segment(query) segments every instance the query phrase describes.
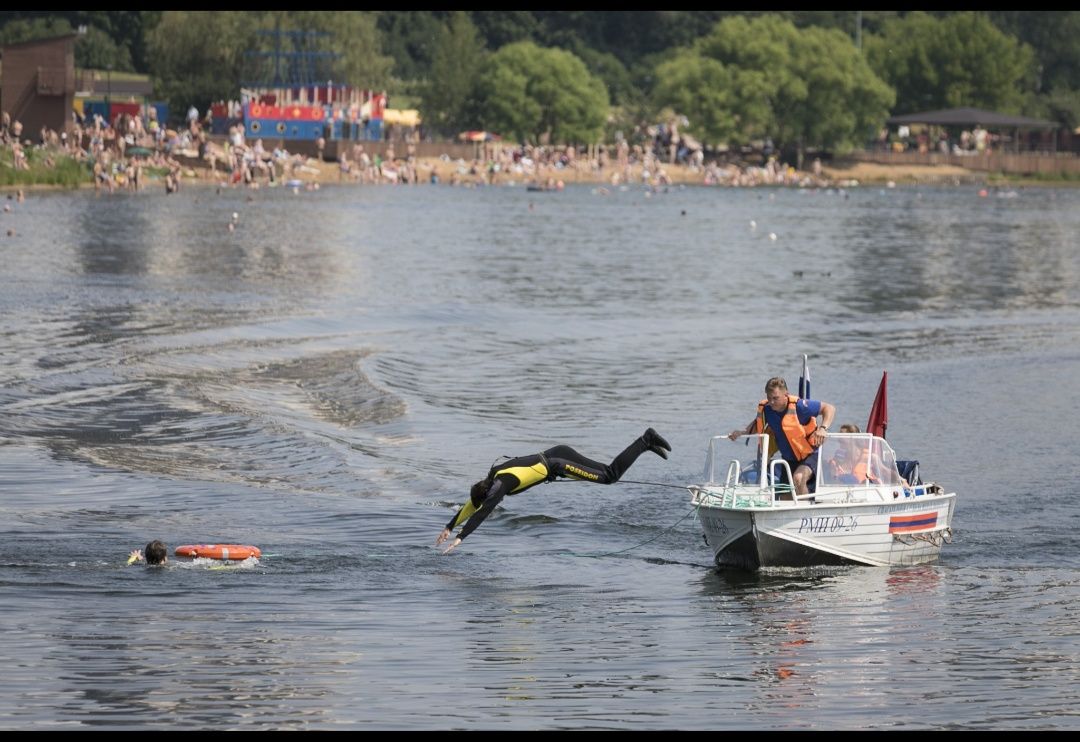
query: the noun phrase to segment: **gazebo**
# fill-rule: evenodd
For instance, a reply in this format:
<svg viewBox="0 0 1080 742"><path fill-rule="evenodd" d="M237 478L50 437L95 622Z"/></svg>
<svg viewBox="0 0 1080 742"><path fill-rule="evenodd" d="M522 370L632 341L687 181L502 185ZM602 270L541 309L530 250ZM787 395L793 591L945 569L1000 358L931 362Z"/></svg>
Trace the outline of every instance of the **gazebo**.
<svg viewBox="0 0 1080 742"><path fill-rule="evenodd" d="M1024 130L1037 130L1056 129L1061 126L1054 122L1028 117L1011 115L974 108L953 108L915 113L890 117L886 122L891 125L899 125L920 124L942 126L980 126L989 129L1012 129L1016 132L1014 138L1019 152L1019 131ZM1056 137L1053 137L1053 148L1056 153Z"/></svg>

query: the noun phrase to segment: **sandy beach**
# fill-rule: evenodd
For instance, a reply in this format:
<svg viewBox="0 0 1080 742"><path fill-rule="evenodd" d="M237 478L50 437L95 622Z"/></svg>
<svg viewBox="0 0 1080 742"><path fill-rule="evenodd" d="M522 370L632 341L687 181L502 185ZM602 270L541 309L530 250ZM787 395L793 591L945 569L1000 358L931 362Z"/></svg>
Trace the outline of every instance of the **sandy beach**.
<svg viewBox="0 0 1080 742"><path fill-rule="evenodd" d="M444 157L415 158L415 183L422 184L458 185L468 187L484 185L518 186L533 185L558 188L559 184L588 183L603 187L616 187L624 185L713 185L735 187L846 187L877 184L916 185L945 185L982 184L991 179L989 173L948 165L890 165L840 160L820 166L820 175L778 166L770 173L761 168L732 166L712 168L665 164L646 174L641 163L632 164L628 171L610 166L599 168L580 161L569 167L540 166L534 170L518 169L500 169L490 173L484 162ZM280 164L274 184L261 174L250 186L279 185L286 182L311 188L314 184L371 185L394 185L393 167L401 168L401 160L388 167L384 163L384 175L359 178L355 169L344 174L340 163L308 157L283 174ZM179 156L181 183L189 186L245 187L243 183L235 183L231 174L219 163L215 170L208 161L198 159L192 151L191 156ZM164 187L164 177L146 173L141 188ZM5 191L53 189L59 185L25 185L3 187ZM80 188L94 187L90 174ZM1020 178L1011 178L1011 183L1027 182Z"/></svg>
<svg viewBox="0 0 1080 742"><path fill-rule="evenodd" d="M987 173L953 166L900 166L861 162L841 163L822 165L820 178L805 172L797 172L784 183L756 183L752 185L794 185L823 187L894 183L899 184L944 184L981 183L987 180ZM527 173L497 172L490 178L482 166L473 171L472 162L431 157L417 159L416 166L419 183L431 183L433 173L439 184L448 185L522 185L535 181L542 183L550 178L565 183L590 183L602 186L621 185L622 181L616 168L609 167L600 169L584 167L555 169L549 168L536 175ZM339 164L309 158L304 165L293 172L294 179L309 183L357 183L354 178L342 175ZM708 184L704 169L675 164L661 168L670 184L700 185ZM186 181L228 182L228 174L219 170L214 174L207 167L185 168ZM631 182L643 184L642 168L640 164L631 166ZM654 174L650 179L655 185L656 178Z"/></svg>

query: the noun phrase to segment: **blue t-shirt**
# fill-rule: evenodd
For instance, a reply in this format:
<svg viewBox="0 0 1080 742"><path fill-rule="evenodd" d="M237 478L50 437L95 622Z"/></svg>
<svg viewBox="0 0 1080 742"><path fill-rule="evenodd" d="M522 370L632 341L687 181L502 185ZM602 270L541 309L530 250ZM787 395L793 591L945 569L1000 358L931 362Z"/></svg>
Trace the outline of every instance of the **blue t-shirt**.
<svg viewBox="0 0 1080 742"><path fill-rule="evenodd" d="M783 433L782 422L783 415L787 413L786 405L783 413L776 413L767 403L764 408L764 415L766 424L774 434L780 454L788 463L798 463L786 437ZM817 417L821 412L821 402L816 400L809 400L799 399L796 403L796 413L800 424L805 425L812 419Z"/></svg>

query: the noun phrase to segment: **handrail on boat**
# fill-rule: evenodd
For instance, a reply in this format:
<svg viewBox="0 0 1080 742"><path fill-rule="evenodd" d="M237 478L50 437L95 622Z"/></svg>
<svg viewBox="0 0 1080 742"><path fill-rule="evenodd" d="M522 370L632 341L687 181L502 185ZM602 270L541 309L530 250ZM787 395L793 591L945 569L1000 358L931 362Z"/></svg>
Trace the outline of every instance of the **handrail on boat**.
<svg viewBox="0 0 1080 742"><path fill-rule="evenodd" d="M778 458L770 461L770 467L769 471L770 479L773 483L781 481L777 476L776 468L781 466L786 473L786 477L783 481L790 483L793 501L797 500L797 495L794 488L794 479L790 467L786 461ZM773 503L778 502L777 497L777 487L775 484L771 486L773 497Z"/></svg>
<svg viewBox="0 0 1080 742"><path fill-rule="evenodd" d="M758 473L757 490L760 495L767 496L770 505L775 505L779 502L778 495L788 490L787 486L781 487L772 483L780 481L779 477L786 473L786 481L793 481L789 465L780 458L765 464L768 449L767 434L749 434L745 438L758 438L758 460L754 463ZM707 485L722 486L725 492L733 493L740 488L753 488L753 482L743 482L744 472L742 462L737 458L730 458L723 482L718 481L717 471L721 458L717 451L717 442L730 440L728 436L718 435L710 438L704 475ZM760 476L762 471L767 472L767 476Z"/></svg>
<svg viewBox="0 0 1080 742"><path fill-rule="evenodd" d="M739 484L741 476L741 463L736 459L732 459L729 464L726 478L724 484L725 488L731 488Z"/></svg>

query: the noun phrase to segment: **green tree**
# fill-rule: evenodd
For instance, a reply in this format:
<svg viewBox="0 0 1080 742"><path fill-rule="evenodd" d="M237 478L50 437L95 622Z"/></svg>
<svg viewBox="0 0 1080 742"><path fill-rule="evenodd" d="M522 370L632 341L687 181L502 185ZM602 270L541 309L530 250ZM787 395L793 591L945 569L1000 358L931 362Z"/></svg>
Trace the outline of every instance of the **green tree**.
<svg viewBox="0 0 1080 742"><path fill-rule="evenodd" d="M517 42L503 47L492 55L488 71L481 78L479 93L485 127L519 139L536 143L580 143L597 141L602 131L609 109L609 100L603 82L589 72L582 61L572 54L563 50L542 48L530 42Z"/></svg>
<svg viewBox="0 0 1080 742"><path fill-rule="evenodd" d="M804 100L794 101L788 109L789 116L780 116L777 129L781 141L795 143L797 150L797 165L801 170L805 148L812 146L844 151L863 146L884 122L895 99L895 93L889 85L876 75L844 31L817 27L802 29L795 40L792 59L795 70L800 70L808 92Z"/></svg>
<svg viewBox="0 0 1080 742"><path fill-rule="evenodd" d="M15 44L60 36L73 33L74 29L66 19L53 17L35 17L33 18L22 18L10 21L0 28L0 45Z"/></svg>
<svg viewBox="0 0 1080 742"><path fill-rule="evenodd" d="M134 71L134 67L129 49L116 43L107 33L93 26L88 26L85 33L77 39L75 47L75 66L80 68L99 69L111 69L117 71Z"/></svg>
<svg viewBox="0 0 1080 742"><path fill-rule="evenodd" d="M1032 47L1037 59L1037 77L1034 87L1036 94L1030 105L1023 110L1030 115L1050 119L1059 122L1071 130L1080 125L1080 76L1076 73L1080 68L1080 11L989 11L988 16L1000 29Z"/></svg>
<svg viewBox="0 0 1080 742"><path fill-rule="evenodd" d="M289 36L285 52L303 51L324 54L298 73L307 77L302 82L324 82L328 80L363 87L379 88L387 83L392 60L380 53L374 14L358 12L300 11L242 12L238 11L167 11L147 38L158 94L168 100L174 110L186 110L191 103L203 109L213 101L238 98L241 82L271 82L271 73L257 63L272 58L255 56L272 50L279 39L259 31L278 30L314 33ZM285 83L298 81L290 78Z"/></svg>
<svg viewBox="0 0 1080 742"><path fill-rule="evenodd" d="M162 11L70 11L62 14L69 19L73 27L86 26L89 34L89 28L98 29L108 36L116 47L125 49L132 65L131 70L144 74L148 72L146 49L146 34L159 22ZM115 65L113 69L121 69Z"/></svg>
<svg viewBox="0 0 1080 742"><path fill-rule="evenodd" d="M582 45L570 51L580 58L589 70L602 80L607 90L609 99L614 106L627 102L634 94L634 84L629 72L616 55L609 53L603 52L591 47Z"/></svg>
<svg viewBox="0 0 1080 742"><path fill-rule="evenodd" d="M446 135L477 126L478 118L475 91L487 57L476 27L465 12L455 11L445 26L439 29L435 41L430 75L421 90L421 108L425 125L430 129Z"/></svg>
<svg viewBox="0 0 1080 742"><path fill-rule="evenodd" d="M261 25L267 28L280 19L282 29L322 32L328 35L316 39L311 46L313 51L331 52L338 55L331 67L334 81L359 87L377 89L386 87L389 81L394 59L382 53L381 38L377 28L377 14L373 12L349 11L279 11L262 18Z"/></svg>
<svg viewBox="0 0 1080 742"><path fill-rule="evenodd" d="M923 12L915 12L902 18L885 21L880 35L868 36L864 41L865 56L877 74L895 88L897 95L895 113L910 113L930 109L957 107L975 107L1011 113L1020 113L1034 88L1036 77L1034 54L1031 48L999 30L983 13L959 12L940 19Z"/></svg>
<svg viewBox="0 0 1080 742"><path fill-rule="evenodd" d="M656 78L659 82L654 100L657 107L667 107L687 117L690 122L689 131L705 142L716 143L748 140L758 135L766 129L771 111L766 100L758 94L766 85L766 77L762 72L729 65L691 50L687 50L656 68Z"/></svg>
<svg viewBox="0 0 1080 742"><path fill-rule="evenodd" d="M244 61L243 54L254 45L254 28L246 13L233 11L166 11L148 37L152 73L156 81L155 86L158 96L168 101L173 111L185 111L192 104L203 110L216 100L237 99Z"/></svg>
<svg viewBox="0 0 1080 742"><path fill-rule="evenodd" d="M986 14L1002 31L1031 46L1036 56L1039 74L1036 90L1040 92L1080 88L1080 27L1080 11L990 11Z"/></svg>
<svg viewBox="0 0 1080 742"><path fill-rule="evenodd" d="M506 45L520 41L530 40L537 41L540 25L532 11L470 11L471 17L489 49L498 49Z"/></svg>
<svg viewBox="0 0 1080 742"><path fill-rule="evenodd" d="M85 28L85 33L80 34L75 43L75 66L81 68L108 69L131 72L139 69L133 62L132 47L141 43L143 17L138 12L118 11L96 11L48 14L32 13L6 21L0 30L0 44L10 44L59 36L73 33L80 28ZM114 28L122 28L129 33L128 38L117 34Z"/></svg>
<svg viewBox="0 0 1080 742"><path fill-rule="evenodd" d="M446 22L449 13L442 11L413 11L379 11L377 26L384 52L393 58L395 75L404 80L421 80L432 67L438 37Z"/></svg>
<svg viewBox="0 0 1080 742"><path fill-rule="evenodd" d="M679 56L657 68L654 96L690 118L690 131L706 141L740 143L750 138L772 137L779 146L796 149L799 167L806 147L844 149L860 143L884 120L894 99L891 88L875 76L844 31L815 27L799 29L790 21L772 14L757 17L733 16L720 21L712 31Z"/></svg>

